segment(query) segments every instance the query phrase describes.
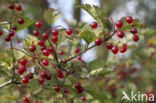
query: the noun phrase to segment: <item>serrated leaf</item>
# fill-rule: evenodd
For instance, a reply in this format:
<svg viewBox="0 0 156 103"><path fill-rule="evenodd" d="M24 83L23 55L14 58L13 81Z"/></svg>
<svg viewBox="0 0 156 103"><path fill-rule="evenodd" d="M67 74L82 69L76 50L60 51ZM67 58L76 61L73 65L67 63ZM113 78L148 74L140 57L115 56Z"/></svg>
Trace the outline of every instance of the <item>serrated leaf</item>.
<svg viewBox="0 0 156 103"><path fill-rule="evenodd" d="M49 25L53 24L61 15L61 13L54 9L52 8L48 8L50 9L45 10L44 15L44 17L46 21Z"/></svg>
<svg viewBox="0 0 156 103"><path fill-rule="evenodd" d="M89 68L92 70L98 69L103 67L104 65L104 60L99 59L95 59L97 60L94 60L88 63Z"/></svg>

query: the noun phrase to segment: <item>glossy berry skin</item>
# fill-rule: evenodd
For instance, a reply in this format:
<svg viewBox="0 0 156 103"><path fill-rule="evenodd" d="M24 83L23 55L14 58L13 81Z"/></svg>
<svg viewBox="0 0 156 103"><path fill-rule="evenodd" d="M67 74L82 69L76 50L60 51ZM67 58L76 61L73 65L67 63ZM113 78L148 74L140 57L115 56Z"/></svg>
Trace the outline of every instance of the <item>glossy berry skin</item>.
<svg viewBox="0 0 156 103"><path fill-rule="evenodd" d="M119 28L121 28L123 26L123 22L120 20L119 19L116 23L116 27Z"/></svg>
<svg viewBox="0 0 156 103"><path fill-rule="evenodd" d="M49 80L51 80L51 74L49 73L46 74L46 79Z"/></svg>
<svg viewBox="0 0 156 103"><path fill-rule="evenodd" d="M49 65L49 61L46 59L44 59L43 58L42 63L44 66L48 66Z"/></svg>
<svg viewBox="0 0 156 103"><path fill-rule="evenodd" d="M78 57L77 55L77 59L81 61L82 59L80 55Z"/></svg>
<svg viewBox="0 0 156 103"><path fill-rule="evenodd" d="M42 78L45 78L46 76L46 72L44 71L43 70L40 74L41 79Z"/></svg>
<svg viewBox="0 0 156 103"><path fill-rule="evenodd" d="M82 101L86 101L86 97L84 96L82 96L81 99Z"/></svg>
<svg viewBox="0 0 156 103"><path fill-rule="evenodd" d="M41 47L42 52L45 48L46 50L46 46L44 45L42 46Z"/></svg>
<svg viewBox="0 0 156 103"><path fill-rule="evenodd" d="M97 22L93 22L90 24L91 28L97 28L98 24Z"/></svg>
<svg viewBox="0 0 156 103"><path fill-rule="evenodd" d="M58 30L57 29L53 29L55 30L52 30L52 34L55 36L59 35L58 34Z"/></svg>
<svg viewBox="0 0 156 103"><path fill-rule="evenodd" d="M54 51L54 47L52 46L50 46L48 47L49 53L52 53Z"/></svg>
<svg viewBox="0 0 156 103"><path fill-rule="evenodd" d="M60 90L60 86L56 86L55 89L56 92L59 92Z"/></svg>
<svg viewBox="0 0 156 103"><path fill-rule="evenodd" d="M8 33L9 37L11 37L15 35L14 31L10 30L12 31L9 31L9 35Z"/></svg>
<svg viewBox="0 0 156 103"><path fill-rule="evenodd" d="M5 41L8 42L12 39L11 38L8 34L5 38Z"/></svg>
<svg viewBox="0 0 156 103"><path fill-rule="evenodd" d="M12 26L11 29L13 30L17 30L17 27L16 26Z"/></svg>
<svg viewBox="0 0 156 103"><path fill-rule="evenodd" d="M34 36L38 37L39 35L39 31L38 30L34 30L33 33Z"/></svg>
<svg viewBox="0 0 156 103"><path fill-rule="evenodd" d="M22 82L23 84L27 84L29 82L29 78L26 76L22 78Z"/></svg>
<svg viewBox="0 0 156 103"><path fill-rule="evenodd" d="M68 88L64 88L64 93L69 93Z"/></svg>
<svg viewBox="0 0 156 103"><path fill-rule="evenodd" d="M117 32L117 36L120 38L123 38L124 36L124 32L121 30Z"/></svg>
<svg viewBox="0 0 156 103"><path fill-rule="evenodd" d="M56 43L58 41L58 37L57 36L53 36L51 40L52 40L53 43Z"/></svg>
<svg viewBox="0 0 156 103"><path fill-rule="evenodd" d="M26 97L24 97L23 100L24 103L30 103L30 100Z"/></svg>
<svg viewBox="0 0 156 103"><path fill-rule="evenodd" d="M15 6L13 6L15 5L11 3L9 6L9 8L13 10Z"/></svg>
<svg viewBox="0 0 156 103"><path fill-rule="evenodd" d="M133 41L137 42L139 40L139 36L137 35L133 35Z"/></svg>
<svg viewBox="0 0 156 103"><path fill-rule="evenodd" d="M107 43L106 45L107 49L112 49L113 45L112 43Z"/></svg>
<svg viewBox="0 0 156 103"><path fill-rule="evenodd" d="M79 48L75 48L74 52L75 50L75 53L79 53L80 49Z"/></svg>
<svg viewBox="0 0 156 103"><path fill-rule="evenodd" d="M42 26L42 22L41 21L37 21L35 24L37 28L40 28Z"/></svg>
<svg viewBox="0 0 156 103"><path fill-rule="evenodd" d="M45 50L42 50L43 55L45 56L49 56L49 50L47 49L43 49Z"/></svg>
<svg viewBox="0 0 156 103"><path fill-rule="evenodd" d="M32 52L34 52L36 50L36 46L32 44L32 45L29 46L29 50Z"/></svg>
<svg viewBox="0 0 156 103"><path fill-rule="evenodd" d="M64 74L62 73L58 73L57 76L59 78L63 78L64 76Z"/></svg>
<svg viewBox="0 0 156 103"><path fill-rule="evenodd" d="M26 65L27 63L27 59L23 58L19 60L19 63L22 65Z"/></svg>
<svg viewBox="0 0 156 103"><path fill-rule="evenodd" d="M94 42L95 42L95 45L100 45L102 43L102 39L101 38L97 38Z"/></svg>
<svg viewBox="0 0 156 103"><path fill-rule="evenodd" d="M77 88L77 93L81 94L83 92L83 88L82 87L78 89Z"/></svg>
<svg viewBox="0 0 156 103"><path fill-rule="evenodd" d="M63 55L64 51L62 50L58 51L59 56L60 55Z"/></svg>
<svg viewBox="0 0 156 103"><path fill-rule="evenodd" d="M40 77L38 81L39 81L40 84L43 84L44 82L44 78Z"/></svg>
<svg viewBox="0 0 156 103"><path fill-rule="evenodd" d="M43 33L42 38L47 39L48 39L48 33L44 32L46 33Z"/></svg>
<svg viewBox="0 0 156 103"><path fill-rule="evenodd" d="M113 46L111 50L113 52L111 53L117 54L118 52L118 47L117 46Z"/></svg>
<svg viewBox="0 0 156 103"><path fill-rule="evenodd" d="M0 30L0 36L4 33L2 32L4 31Z"/></svg>
<svg viewBox="0 0 156 103"><path fill-rule="evenodd" d="M44 40L40 39L38 41L38 45L43 46L44 46L44 42L45 44Z"/></svg>
<svg viewBox="0 0 156 103"><path fill-rule="evenodd" d="M28 76L29 79L32 79L33 77L33 73L29 73Z"/></svg>
<svg viewBox="0 0 156 103"><path fill-rule="evenodd" d="M123 47L121 47L120 50L121 53L123 53L127 51L127 49Z"/></svg>
<svg viewBox="0 0 156 103"><path fill-rule="evenodd" d="M25 72L26 68L24 65L20 65L18 69L18 73L21 74L23 74Z"/></svg>
<svg viewBox="0 0 156 103"><path fill-rule="evenodd" d="M21 11L22 10L22 6L21 5L17 5L16 8L17 11Z"/></svg>
<svg viewBox="0 0 156 103"><path fill-rule="evenodd" d="M130 24L133 22L133 18L131 16L127 16L129 17L126 17L126 22Z"/></svg>
<svg viewBox="0 0 156 103"><path fill-rule="evenodd" d="M78 82L76 83L75 83L74 87L77 89L81 88L81 84L82 83Z"/></svg>
<svg viewBox="0 0 156 103"><path fill-rule="evenodd" d="M70 35L72 34L72 29L68 28L67 30L66 28L66 32L69 36Z"/></svg>
<svg viewBox="0 0 156 103"><path fill-rule="evenodd" d="M137 33L137 29L136 28L132 28L131 31L132 34L136 34Z"/></svg>
<svg viewBox="0 0 156 103"><path fill-rule="evenodd" d="M19 24L23 24L24 23L24 19L23 18L19 18L18 21Z"/></svg>

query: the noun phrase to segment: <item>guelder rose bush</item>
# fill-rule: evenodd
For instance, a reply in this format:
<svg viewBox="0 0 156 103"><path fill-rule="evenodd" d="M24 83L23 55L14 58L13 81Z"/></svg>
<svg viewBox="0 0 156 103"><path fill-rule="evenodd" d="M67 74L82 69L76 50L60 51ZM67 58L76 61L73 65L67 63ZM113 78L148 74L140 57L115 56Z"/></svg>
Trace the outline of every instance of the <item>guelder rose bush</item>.
<svg viewBox="0 0 156 103"><path fill-rule="evenodd" d="M111 18L107 17L105 13L97 6L83 5L78 6L85 10L96 20L91 23L79 23L78 27L74 28L67 28L60 25L49 28L45 28L44 24L42 20L34 20L28 17L23 15L22 8L20 4L16 3L12 3L8 5L11 12L9 21L0 24L0 30L1 40L3 36L6 44L7 42L10 46L6 50L10 58L11 67L8 71L4 76L8 78L7 82L0 85L1 90L4 86L12 85L19 88L24 88L25 92L20 96L18 97L18 101L28 103L32 102L37 103L42 103L36 100L38 99L37 95L45 91L50 91L44 95L52 96L54 103L61 100L58 98L61 98L62 102L73 103L75 98L80 98L81 101L87 101L85 94L90 91L87 84L91 80L88 78L96 78L97 80L101 79L94 76L99 73L103 73L103 70L105 71L103 75L106 75L113 72L115 71L110 69L99 69L104 67L102 60L95 60L87 63L83 60L81 56L86 52L91 49L102 44L115 55L119 53L124 53L127 51L128 47L127 43L132 41L137 42L139 41L139 37L137 28L144 26L139 20L130 16L124 17L117 21L115 21ZM61 13L54 9L50 8L45 11L43 15L48 25L53 24L61 14ZM16 37L16 33L21 30L30 26L30 25L34 25L34 30L31 34L27 34L24 40L20 40ZM116 73L118 80L125 78L125 76L129 75L137 71L137 68L134 68L128 71L121 70ZM110 91L113 97L115 97L115 84L110 84L112 85L108 85L105 91ZM14 44L16 42L24 44L23 48L16 48ZM109 23L113 24L112 25L112 30L109 30L106 25ZM80 44L82 38L85 42L85 45ZM126 39L131 35L131 41ZM95 45L90 45L93 41ZM120 85L122 89L125 85ZM109 78L106 78L107 82L109 81ZM9 69L9 66L4 67ZM91 90L95 88L93 87Z"/></svg>

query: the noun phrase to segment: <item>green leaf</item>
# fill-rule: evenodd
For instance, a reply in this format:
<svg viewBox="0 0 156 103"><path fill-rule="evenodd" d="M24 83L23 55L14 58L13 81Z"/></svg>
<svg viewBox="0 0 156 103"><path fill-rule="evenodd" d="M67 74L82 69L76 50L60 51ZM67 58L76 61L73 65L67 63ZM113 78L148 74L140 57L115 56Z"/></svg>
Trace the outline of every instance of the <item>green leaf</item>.
<svg viewBox="0 0 156 103"><path fill-rule="evenodd" d="M88 65L91 70L93 70L101 68L104 66L104 60L99 59L95 59L97 60L94 60L90 62L89 63Z"/></svg>
<svg viewBox="0 0 156 103"><path fill-rule="evenodd" d="M37 38L36 37L29 34L27 34L25 38L24 44L25 43L27 45L31 45L32 43L33 42L36 46L37 42Z"/></svg>
<svg viewBox="0 0 156 103"><path fill-rule="evenodd" d="M100 69L92 70L90 73L91 76L96 75L100 76L101 75L107 75L114 72L114 70L109 68L98 68Z"/></svg>
<svg viewBox="0 0 156 103"><path fill-rule="evenodd" d="M79 38L80 36L80 38L85 40L87 44L88 44L95 40L96 38L96 37L95 33L90 30L88 29L90 28L84 27L80 32Z"/></svg>
<svg viewBox="0 0 156 103"><path fill-rule="evenodd" d="M34 20L28 17L24 16L22 18L24 19L24 23L23 24L19 24L17 21L17 18L13 18L12 21L13 25L17 26L17 28L16 32L17 32L25 28L27 28L34 23Z"/></svg>
<svg viewBox="0 0 156 103"><path fill-rule="evenodd" d="M2 21L4 22L0 22L0 27L5 28L8 30L10 29L10 24L6 21Z"/></svg>
<svg viewBox="0 0 156 103"><path fill-rule="evenodd" d="M45 9L44 16L44 17L46 21L49 25L53 24L61 15L61 13L54 9L50 8L46 10Z"/></svg>

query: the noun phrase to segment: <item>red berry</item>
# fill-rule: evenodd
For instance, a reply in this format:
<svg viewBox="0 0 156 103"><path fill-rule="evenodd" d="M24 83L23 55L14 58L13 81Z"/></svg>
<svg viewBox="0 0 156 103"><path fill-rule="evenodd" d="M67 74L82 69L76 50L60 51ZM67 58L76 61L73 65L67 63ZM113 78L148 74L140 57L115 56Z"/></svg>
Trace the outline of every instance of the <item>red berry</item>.
<svg viewBox="0 0 156 103"><path fill-rule="evenodd" d="M22 65L26 65L27 63L27 59L23 58L19 60L20 64Z"/></svg>
<svg viewBox="0 0 156 103"><path fill-rule="evenodd" d="M97 38L94 42L95 42L95 45L100 45L102 43L102 39L101 38Z"/></svg>
<svg viewBox="0 0 156 103"><path fill-rule="evenodd" d="M66 32L69 36L70 35L72 34L72 29L68 28L67 30L66 28Z"/></svg>
<svg viewBox="0 0 156 103"><path fill-rule="evenodd" d="M42 22L40 21L38 21L35 23L36 27L40 28L42 26Z"/></svg>
<svg viewBox="0 0 156 103"><path fill-rule="evenodd" d="M106 45L107 49L112 49L113 45L112 43L107 43Z"/></svg>
<svg viewBox="0 0 156 103"><path fill-rule="evenodd" d="M119 19L116 23L117 28L121 28L123 26L123 22L120 20Z"/></svg>
<svg viewBox="0 0 156 103"><path fill-rule="evenodd" d="M23 24L24 23L24 19L23 18L19 18L18 21L19 24Z"/></svg>
<svg viewBox="0 0 156 103"><path fill-rule="evenodd" d="M99 25L98 24L97 22L92 22L90 26L92 27L90 28L95 28Z"/></svg>
<svg viewBox="0 0 156 103"><path fill-rule="evenodd" d="M81 61L82 59L80 55L78 57L77 55L77 59Z"/></svg>
<svg viewBox="0 0 156 103"><path fill-rule="evenodd" d="M0 36L4 33L2 32L4 31L0 30Z"/></svg>
<svg viewBox="0 0 156 103"><path fill-rule="evenodd" d="M22 78L22 82L23 84L27 84L29 82L29 78L26 76Z"/></svg>
<svg viewBox="0 0 156 103"><path fill-rule="evenodd" d="M55 88L56 92L59 92L60 90L60 86L56 86Z"/></svg>
<svg viewBox="0 0 156 103"><path fill-rule="evenodd" d="M75 53L77 53L81 50L79 48L75 48Z"/></svg>
<svg viewBox="0 0 156 103"><path fill-rule="evenodd" d="M36 46L32 44L32 45L29 46L29 50L32 52L34 52L36 50Z"/></svg>
<svg viewBox="0 0 156 103"><path fill-rule="evenodd" d="M74 87L77 89L81 88L81 84L82 83L78 82L76 83L75 83Z"/></svg>
<svg viewBox="0 0 156 103"><path fill-rule="evenodd" d="M16 8L16 10L21 11L22 10L22 6L21 5L17 5Z"/></svg>
<svg viewBox="0 0 156 103"><path fill-rule="evenodd" d="M38 41L38 45L43 46L44 46L44 40L40 39Z"/></svg>
<svg viewBox="0 0 156 103"><path fill-rule="evenodd" d="M30 103L30 100L26 97L24 97L23 100L24 103Z"/></svg>
<svg viewBox="0 0 156 103"><path fill-rule="evenodd" d="M137 29L136 28L132 28L131 31L132 34L136 34L137 33Z"/></svg>
<svg viewBox="0 0 156 103"><path fill-rule="evenodd" d="M66 58L62 58L62 62L65 62L67 59Z"/></svg>
<svg viewBox="0 0 156 103"><path fill-rule="evenodd" d="M53 36L51 40L52 40L53 43L56 43L58 41L58 37L57 36Z"/></svg>
<svg viewBox="0 0 156 103"><path fill-rule="evenodd" d="M46 50L46 46L44 45L42 46L41 47L42 52L45 48Z"/></svg>
<svg viewBox="0 0 156 103"><path fill-rule="evenodd" d="M9 6L10 9L14 9L14 4L11 3Z"/></svg>
<svg viewBox="0 0 156 103"><path fill-rule="evenodd" d="M48 66L49 65L49 61L46 59L44 59L43 58L42 63L44 66Z"/></svg>
<svg viewBox="0 0 156 103"><path fill-rule="evenodd" d="M10 36L6 36L5 39L5 41L9 42L11 39L11 37Z"/></svg>
<svg viewBox="0 0 156 103"><path fill-rule="evenodd" d="M117 33L117 35L119 38L123 38L124 36L124 32L121 30L120 29Z"/></svg>
<svg viewBox="0 0 156 103"><path fill-rule="evenodd" d="M82 96L81 99L82 101L86 101L86 97L84 96Z"/></svg>
<svg viewBox="0 0 156 103"><path fill-rule="evenodd" d="M42 38L47 39L48 39L48 33L43 33Z"/></svg>
<svg viewBox="0 0 156 103"><path fill-rule="evenodd" d="M57 76L59 78L63 78L64 76L64 74L62 73L58 73Z"/></svg>
<svg viewBox="0 0 156 103"><path fill-rule="evenodd" d="M58 74L63 72L60 70L62 69L57 69L57 71L56 71Z"/></svg>
<svg viewBox="0 0 156 103"><path fill-rule="evenodd" d="M9 31L9 35L8 33L9 37L11 37L15 35L14 31L10 30L12 31Z"/></svg>
<svg viewBox="0 0 156 103"><path fill-rule="evenodd" d="M131 16L127 16L129 17L126 17L126 22L130 24L131 23L133 22L133 18Z"/></svg>
<svg viewBox="0 0 156 103"><path fill-rule="evenodd" d="M44 56L49 56L49 51L47 49L43 49L45 50L42 50L42 52Z"/></svg>
<svg viewBox="0 0 156 103"><path fill-rule="evenodd" d="M123 47L121 47L120 50L121 54L122 53L126 52L127 49Z"/></svg>
<svg viewBox="0 0 156 103"><path fill-rule="evenodd" d="M37 37L38 35L39 37L39 31L38 30L34 30L33 33L33 35Z"/></svg>
<svg viewBox="0 0 156 103"><path fill-rule="evenodd" d="M46 79L49 80L51 80L51 74L49 73L46 74Z"/></svg>
<svg viewBox="0 0 156 103"><path fill-rule="evenodd" d="M28 76L29 79L32 79L33 77L33 73L29 73Z"/></svg>
<svg viewBox="0 0 156 103"><path fill-rule="evenodd" d="M44 82L44 78L40 77L42 78L38 78L40 79L38 80L40 84L43 84Z"/></svg>
<svg viewBox="0 0 156 103"><path fill-rule="evenodd" d="M47 72L43 71L40 73L40 77L45 78L46 77L46 73Z"/></svg>
<svg viewBox="0 0 156 103"><path fill-rule="evenodd" d="M139 36L137 35L133 35L133 41L137 42L139 40Z"/></svg>
<svg viewBox="0 0 156 103"><path fill-rule="evenodd" d="M58 51L59 56L60 55L63 55L64 51L62 50Z"/></svg>
<svg viewBox="0 0 156 103"><path fill-rule="evenodd" d="M20 65L18 69L18 73L21 74L23 74L25 72L26 68L25 66L21 65Z"/></svg>
<svg viewBox="0 0 156 103"><path fill-rule="evenodd" d="M49 53L52 53L54 51L54 47L52 46L50 46L48 47Z"/></svg>
<svg viewBox="0 0 156 103"><path fill-rule="evenodd" d="M17 27L16 26L12 26L11 30L12 29L13 30L17 30Z"/></svg>
<svg viewBox="0 0 156 103"><path fill-rule="evenodd" d="M64 93L69 93L68 88L64 88Z"/></svg>
<svg viewBox="0 0 156 103"><path fill-rule="evenodd" d="M58 30L54 29L53 31L52 29L52 33L55 37L56 36L58 35Z"/></svg>
<svg viewBox="0 0 156 103"><path fill-rule="evenodd" d="M78 93L82 93L83 92L83 88L82 87L78 89L77 90Z"/></svg>
<svg viewBox="0 0 156 103"><path fill-rule="evenodd" d="M118 47L117 46L113 46L112 49L111 49L114 54L117 54L118 50Z"/></svg>

